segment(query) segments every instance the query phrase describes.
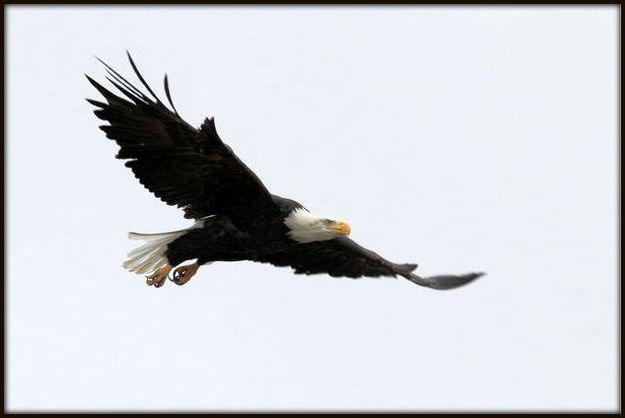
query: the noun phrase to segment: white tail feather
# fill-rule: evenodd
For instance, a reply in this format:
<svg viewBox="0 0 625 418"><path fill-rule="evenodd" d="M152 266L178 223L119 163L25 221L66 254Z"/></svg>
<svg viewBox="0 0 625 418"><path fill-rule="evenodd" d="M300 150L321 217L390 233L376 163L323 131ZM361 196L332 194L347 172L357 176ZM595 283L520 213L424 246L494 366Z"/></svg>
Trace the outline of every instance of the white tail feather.
<svg viewBox="0 0 625 418"><path fill-rule="evenodd" d="M184 232L188 231L188 229L181 230L161 233L153 233L147 234L132 232L128 232L128 238L132 240L152 241L157 240L170 236L177 233Z"/></svg>
<svg viewBox="0 0 625 418"><path fill-rule="evenodd" d="M121 265L133 273L142 274L152 272L168 264L166 253L168 244L186 234L190 229L201 228L204 224L204 220L200 220L194 224L191 228L168 232L160 233L144 234L132 232L128 232L128 237L133 240L141 240L145 242L142 246L136 248L129 252L128 259Z"/></svg>

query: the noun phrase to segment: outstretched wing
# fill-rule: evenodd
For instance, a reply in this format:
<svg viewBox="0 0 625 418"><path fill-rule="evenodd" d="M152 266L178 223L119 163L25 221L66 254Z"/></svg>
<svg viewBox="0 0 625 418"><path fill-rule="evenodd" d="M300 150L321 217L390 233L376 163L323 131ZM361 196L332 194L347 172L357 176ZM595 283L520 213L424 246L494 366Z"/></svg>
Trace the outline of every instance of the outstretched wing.
<svg viewBox="0 0 625 418"><path fill-rule="evenodd" d="M105 63L108 74L107 78L125 97L117 96L87 75L88 80L106 98L106 103L88 99L87 101L99 108L94 112L98 118L108 121L109 125L101 126L107 137L115 141L121 148L116 158L129 160L125 165L131 168L138 180L149 190L166 203L183 209L186 218L196 219L211 215L222 214L229 215L238 226L252 225L255 216L273 211L278 212L268 191L257 176L248 168L218 136L213 119L206 119L199 129L192 127L179 116L172 103L166 75L164 81L165 93L173 111L168 109L158 98L142 77L129 54L129 60L138 78L151 95L147 96Z"/></svg>
<svg viewBox="0 0 625 418"><path fill-rule="evenodd" d="M483 273L471 273L463 275L445 275L429 277L421 277L413 273L417 266L416 264L398 264L390 262L374 252L361 246L347 237L341 237L330 240L297 245L288 250L266 255L257 256L253 261L271 264L277 266L291 266L296 274L315 274L326 273L334 277L348 277L352 278L389 276L394 277L400 275L416 284L440 290L452 289L468 283L483 275Z"/></svg>

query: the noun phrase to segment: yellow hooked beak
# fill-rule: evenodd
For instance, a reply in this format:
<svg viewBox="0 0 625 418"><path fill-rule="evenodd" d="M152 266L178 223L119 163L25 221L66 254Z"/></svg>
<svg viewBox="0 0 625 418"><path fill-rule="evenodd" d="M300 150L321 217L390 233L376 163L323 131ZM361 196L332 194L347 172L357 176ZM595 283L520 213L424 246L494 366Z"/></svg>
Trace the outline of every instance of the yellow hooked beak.
<svg viewBox="0 0 625 418"><path fill-rule="evenodd" d="M349 235L351 231L350 227L347 223L343 222L336 222L335 226L330 227L329 230L338 233L342 235Z"/></svg>

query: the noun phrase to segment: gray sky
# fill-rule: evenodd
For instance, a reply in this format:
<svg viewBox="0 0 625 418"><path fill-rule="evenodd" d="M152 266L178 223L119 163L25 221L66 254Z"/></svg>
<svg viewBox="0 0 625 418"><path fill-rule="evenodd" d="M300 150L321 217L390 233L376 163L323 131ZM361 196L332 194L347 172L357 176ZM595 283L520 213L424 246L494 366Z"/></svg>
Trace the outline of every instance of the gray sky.
<svg viewBox="0 0 625 418"><path fill-rule="evenodd" d="M171 8L97 7L63 8L12 7L8 8L7 277L7 407L11 410L458 410L613 409L617 407L617 30L618 8L604 7L379 7ZM275 193L298 200L315 212L344 219L352 225L352 238L395 262L417 262L422 275L486 270L489 276L456 291L436 292L405 281L294 276L290 270L246 262L217 264L202 268L190 284L152 289L119 266L137 242L126 240L127 231L160 232L189 226L178 210L168 207L142 188L115 155L117 146L105 139L85 97L99 97L82 73L104 80L105 71L93 57L94 53L130 77L124 51L130 49L147 79L160 90L162 73L168 72L177 109L193 125L214 114L220 135Z"/></svg>

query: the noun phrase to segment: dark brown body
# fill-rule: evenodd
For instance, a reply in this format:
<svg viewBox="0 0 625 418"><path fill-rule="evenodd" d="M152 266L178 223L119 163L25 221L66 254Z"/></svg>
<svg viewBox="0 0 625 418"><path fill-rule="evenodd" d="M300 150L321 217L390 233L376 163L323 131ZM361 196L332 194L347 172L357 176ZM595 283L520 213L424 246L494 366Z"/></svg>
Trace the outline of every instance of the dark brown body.
<svg viewBox="0 0 625 418"><path fill-rule="evenodd" d="M250 227L244 227L236 225L229 216L218 215L204 219L204 227L192 229L187 233L169 244L166 254L170 265L177 265L187 260L196 259L200 265L215 261L230 261L253 260L259 257L287 250L299 244L288 237L288 229L283 221L294 209L303 207L299 203L292 200L272 195L273 201L283 214L281 218L260 219Z"/></svg>

